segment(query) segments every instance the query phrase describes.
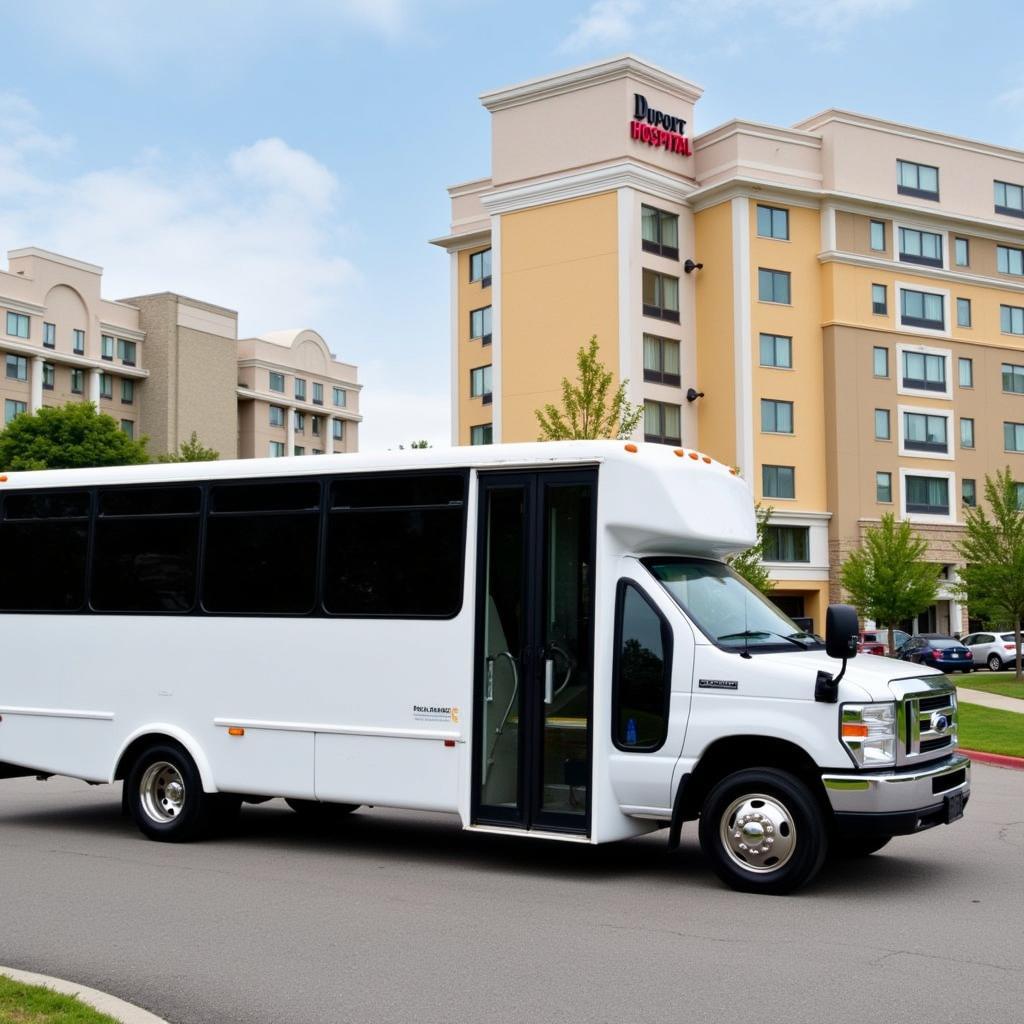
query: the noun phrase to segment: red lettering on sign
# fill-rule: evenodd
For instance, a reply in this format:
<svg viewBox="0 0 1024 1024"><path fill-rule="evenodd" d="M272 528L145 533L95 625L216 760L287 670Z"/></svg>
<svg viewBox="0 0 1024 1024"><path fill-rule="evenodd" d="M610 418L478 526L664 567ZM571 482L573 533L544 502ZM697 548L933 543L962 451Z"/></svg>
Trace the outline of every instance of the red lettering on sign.
<svg viewBox="0 0 1024 1024"><path fill-rule="evenodd" d="M692 155L690 139L678 133L653 127L647 124L634 119L630 121L630 134L632 139L646 143L653 146L663 148L669 152L676 153L687 157Z"/></svg>

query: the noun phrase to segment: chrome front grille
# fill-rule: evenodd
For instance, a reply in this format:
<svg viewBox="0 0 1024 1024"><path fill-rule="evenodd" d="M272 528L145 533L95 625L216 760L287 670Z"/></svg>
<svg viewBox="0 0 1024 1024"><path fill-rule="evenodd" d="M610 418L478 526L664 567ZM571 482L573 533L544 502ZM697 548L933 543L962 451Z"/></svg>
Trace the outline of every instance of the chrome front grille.
<svg viewBox="0 0 1024 1024"><path fill-rule="evenodd" d="M926 755L940 755L956 748L958 719L956 692L951 690L947 692L929 692L907 695L903 705L902 734L907 762L916 760Z"/></svg>

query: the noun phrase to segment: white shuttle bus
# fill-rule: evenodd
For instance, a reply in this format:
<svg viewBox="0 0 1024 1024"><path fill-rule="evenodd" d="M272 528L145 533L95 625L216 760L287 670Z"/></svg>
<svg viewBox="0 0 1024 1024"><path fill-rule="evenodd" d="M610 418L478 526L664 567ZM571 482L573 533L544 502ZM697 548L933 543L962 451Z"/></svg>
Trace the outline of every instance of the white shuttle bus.
<svg viewBox="0 0 1024 1024"><path fill-rule="evenodd" d="M300 814L341 815L366 805L453 812L469 830L598 844L666 828L674 845L685 822L698 820L701 846L719 877L738 889L782 894L811 880L828 854L868 855L892 838L959 819L969 795L969 761L957 751L956 692L940 672L880 657L855 655L857 622L850 608L831 608L825 641L803 632L720 560L756 539L751 492L734 471L692 450L612 441L506 445L397 453L7 474L0 481L0 777L65 775L96 783L124 782L124 798L142 833L155 840L192 840L249 801L283 796Z"/></svg>

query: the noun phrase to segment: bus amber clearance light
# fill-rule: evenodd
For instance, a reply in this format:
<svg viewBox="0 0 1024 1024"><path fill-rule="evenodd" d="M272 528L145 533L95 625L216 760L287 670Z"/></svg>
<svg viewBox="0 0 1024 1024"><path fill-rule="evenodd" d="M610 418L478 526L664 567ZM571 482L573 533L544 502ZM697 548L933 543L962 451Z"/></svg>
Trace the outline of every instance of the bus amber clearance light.
<svg viewBox="0 0 1024 1024"><path fill-rule="evenodd" d="M627 443L624 448L627 452L634 453L638 453L638 446L632 443Z"/></svg>
<svg viewBox="0 0 1024 1024"><path fill-rule="evenodd" d="M241 727L229 727L228 732L229 735L232 736L240 737L245 735L245 729Z"/></svg>

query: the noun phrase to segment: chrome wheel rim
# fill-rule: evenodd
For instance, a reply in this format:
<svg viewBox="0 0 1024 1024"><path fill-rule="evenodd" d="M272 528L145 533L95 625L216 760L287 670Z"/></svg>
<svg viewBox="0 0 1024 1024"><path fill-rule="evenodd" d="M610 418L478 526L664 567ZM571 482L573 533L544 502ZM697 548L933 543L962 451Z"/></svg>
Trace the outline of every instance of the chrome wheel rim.
<svg viewBox="0 0 1024 1024"><path fill-rule="evenodd" d="M795 853L797 833L792 814L778 798L763 794L747 794L730 802L720 820L720 839L723 847L731 861L743 870L759 874L768 874L781 870Z"/></svg>
<svg viewBox="0 0 1024 1024"><path fill-rule="evenodd" d="M179 817L184 807L187 793L181 773L173 764L165 761L158 761L150 765L144 773L140 782L140 795L143 809L149 818L158 823L165 824Z"/></svg>

